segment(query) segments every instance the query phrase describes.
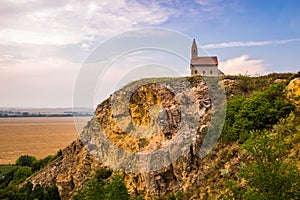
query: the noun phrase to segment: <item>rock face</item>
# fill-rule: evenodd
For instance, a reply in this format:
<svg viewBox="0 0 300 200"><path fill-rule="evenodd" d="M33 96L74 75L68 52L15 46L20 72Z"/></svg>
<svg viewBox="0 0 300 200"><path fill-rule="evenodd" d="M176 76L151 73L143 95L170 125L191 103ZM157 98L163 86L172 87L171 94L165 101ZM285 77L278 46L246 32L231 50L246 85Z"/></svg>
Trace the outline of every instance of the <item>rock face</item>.
<svg viewBox="0 0 300 200"><path fill-rule="evenodd" d="M300 78L296 78L291 81L290 82L287 88L287 96L291 102L292 101L298 108L299 110L300 106Z"/></svg>
<svg viewBox="0 0 300 200"><path fill-rule="evenodd" d="M221 82L222 85L227 88L232 88L237 84L237 80L227 79L223 79Z"/></svg>
<svg viewBox="0 0 300 200"><path fill-rule="evenodd" d="M92 171L101 167L103 167L93 156L89 154L80 141L81 140L77 140L72 143L67 147L63 151L61 156L36 174L30 177L28 181L32 182L34 185L39 184L47 186L57 185L60 195L62 199L70 199L74 191L79 187L85 184L85 183L91 176Z"/></svg>
<svg viewBox="0 0 300 200"><path fill-rule="evenodd" d="M64 149L61 156L42 170L28 179L32 184L51 185L56 185L62 199L70 199L76 190L83 187L89 178L93 176L94 171L100 168L113 168L115 173L122 174L129 192L133 197L142 194L148 199L160 197L181 190L187 190L200 180L199 170L205 170L202 162L202 158L200 149L211 122L211 112L213 108L209 87L199 78L187 78L189 79L164 80L158 81L149 80L145 82L136 82L125 87L115 93L124 95L122 97L113 95L98 106L93 117L84 128L80 138ZM168 159L153 159L153 153L165 148L167 153L177 145L179 156L168 155ZM190 127L186 126L187 120L192 121L195 114L199 116L196 126ZM176 141L182 137L192 138L187 147ZM149 160L137 160L143 155L150 155ZM114 146L117 150L108 151L107 148ZM134 157L129 163L127 154ZM187 134L194 131L195 135L191 137ZM137 171L127 170L137 166ZM111 162L115 155L119 160ZM191 95L193 100L186 98L186 95ZM118 149L122 149L125 153L121 155ZM131 164L140 161L141 165ZM163 162L164 167L159 167L161 163L156 162ZM109 145L102 140L109 140Z"/></svg>

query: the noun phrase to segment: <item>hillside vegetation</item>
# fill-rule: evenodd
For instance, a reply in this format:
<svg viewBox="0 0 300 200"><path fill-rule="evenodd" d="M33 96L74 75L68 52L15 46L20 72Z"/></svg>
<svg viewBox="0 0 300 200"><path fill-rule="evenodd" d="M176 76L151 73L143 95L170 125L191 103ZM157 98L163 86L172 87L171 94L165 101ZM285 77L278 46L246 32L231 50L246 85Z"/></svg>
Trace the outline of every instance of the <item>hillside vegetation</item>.
<svg viewBox="0 0 300 200"><path fill-rule="evenodd" d="M207 178L202 180L203 182L189 190L184 194L184 198L215 199L300 199L300 127L299 98L299 79L300 73L296 74L271 74L266 76L260 77L230 76L224 77L223 82L226 88L227 96L227 109L225 125L219 142L209 156L210 160L206 161L206 158L202 161L207 162L211 161L213 167L209 170Z"/></svg>
<svg viewBox="0 0 300 200"><path fill-rule="evenodd" d="M272 74L260 77L234 76L224 76L222 82L226 90L227 102L226 118L221 136L210 153L202 159L196 153L201 143L207 129L198 130L198 139L191 146L189 152L167 167L156 172L134 174L111 170L101 164L91 156L80 141L76 141L63 150L60 156L38 161L28 157L16 163L21 166L7 173L1 180L0 194L3 199L17 199L21 197L25 199L50 199L49 195L55 195L51 198L74 199L213 199L300 199L300 110L299 106L300 94L300 74ZM110 138L132 151L147 150L153 146L147 141L141 143L118 133L117 127L110 121L111 111L108 107L110 100L108 99L98 106L93 121L90 121L85 131L96 130L99 123L105 129L112 131ZM131 109L135 111L135 120L139 123L149 123L147 118L142 113L147 113L147 108L158 102L163 105L174 106L173 97L158 86L152 85L141 89L146 92L137 93L131 104ZM189 77L188 79L195 90L199 91L199 97L208 95L207 88L202 84L203 80L199 77ZM132 140L133 146L120 142L121 137ZM162 135L161 138L167 142L172 135ZM139 97L142 100L144 107L135 106L135 104L141 106L138 101ZM155 94L159 94L163 101L157 100ZM205 110L206 114L211 112L209 105ZM172 113L177 120L175 106ZM23 182L31 173L36 173L24 182ZM24 166L24 161L30 162ZM40 192L39 196L33 191ZM209 118L209 114L204 117Z"/></svg>

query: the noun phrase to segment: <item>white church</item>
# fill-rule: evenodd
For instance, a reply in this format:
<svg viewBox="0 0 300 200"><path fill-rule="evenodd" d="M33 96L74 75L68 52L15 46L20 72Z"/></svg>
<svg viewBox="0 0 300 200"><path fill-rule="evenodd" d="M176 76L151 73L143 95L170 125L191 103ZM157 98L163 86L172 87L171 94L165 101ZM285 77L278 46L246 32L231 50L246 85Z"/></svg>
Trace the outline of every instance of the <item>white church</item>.
<svg viewBox="0 0 300 200"><path fill-rule="evenodd" d="M218 60L216 56L211 56L213 57L208 56L204 57L198 57L198 50L197 45L195 40L194 38L193 43L191 49L191 64L190 62L191 75L211 76L217 76L224 75L224 73L218 69Z"/></svg>

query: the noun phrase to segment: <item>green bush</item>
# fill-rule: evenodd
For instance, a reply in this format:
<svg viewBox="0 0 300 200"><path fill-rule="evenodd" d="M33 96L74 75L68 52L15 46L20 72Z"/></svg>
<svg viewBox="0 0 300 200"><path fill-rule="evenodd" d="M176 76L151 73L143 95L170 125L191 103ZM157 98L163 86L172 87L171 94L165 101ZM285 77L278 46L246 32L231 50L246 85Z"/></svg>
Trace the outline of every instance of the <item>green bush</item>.
<svg viewBox="0 0 300 200"><path fill-rule="evenodd" d="M84 190L78 191L76 195L72 196L74 200L96 200L100 199L107 200L125 200L130 199L127 189L121 176L117 175L112 178L113 179L108 179L111 175L111 170L101 169L96 172L96 173L94 177L88 181L87 186Z"/></svg>
<svg viewBox="0 0 300 200"><path fill-rule="evenodd" d="M39 160L35 160L32 165L32 171L34 172L38 171L43 168L52 161L56 159L62 155L62 150L59 150L54 156L50 155L48 155L48 156L44 158Z"/></svg>
<svg viewBox="0 0 300 200"><path fill-rule="evenodd" d="M240 90L245 93L247 93L252 90L254 89L253 83L252 85L251 82L251 77L247 76L240 75L238 79L238 83L237 85L239 90Z"/></svg>
<svg viewBox="0 0 300 200"><path fill-rule="evenodd" d="M60 200L60 199L57 187L53 186L54 187L48 187L50 186L43 187L39 185L36 185L33 189L33 185L30 183L26 183L23 187L19 188L18 186L14 185L10 185L4 189L0 189L0 199L6 199L27 200L36 200L34 199L43 200Z"/></svg>
<svg viewBox="0 0 300 200"><path fill-rule="evenodd" d="M0 181L0 189L6 188L14 178L14 173L19 169L17 168L13 168L12 170L4 174L4 179L3 177Z"/></svg>
<svg viewBox="0 0 300 200"><path fill-rule="evenodd" d="M221 139L226 142L231 141L238 141L241 143L245 142L249 136L249 132L253 130L262 130L266 128L270 128L272 125L277 123L280 119L285 117L296 108L293 105L285 100L284 92L285 84L276 84L271 86L264 91L254 93L247 98L237 96L228 101L227 107L226 118L222 134Z"/></svg>
<svg viewBox="0 0 300 200"><path fill-rule="evenodd" d="M129 200L130 198L129 194L128 193L127 189L121 176L117 175L109 182L110 183L106 185L107 197L108 200Z"/></svg>
<svg viewBox="0 0 300 200"><path fill-rule="evenodd" d="M34 156L24 155L20 156L16 161L16 165L21 166L25 166L32 167L33 163L37 160Z"/></svg>
<svg viewBox="0 0 300 200"><path fill-rule="evenodd" d="M35 161L32 165L32 169L33 171L37 171L43 168L49 163L53 160L53 156L52 155L48 155L48 156L42 159L38 160Z"/></svg>
<svg viewBox="0 0 300 200"><path fill-rule="evenodd" d="M47 186L36 185L33 189L33 185L30 182L20 187L20 183L30 176L33 172L41 169L45 166L50 162L62 155L61 149L54 157L50 155L42 159L38 160L34 156L23 155L19 157L16 161L16 166L12 166L10 171L3 174L3 178L0 179L0 199L25 199L32 200L30 199L49 200L55 200L60 199L57 187L55 186L51 187Z"/></svg>
<svg viewBox="0 0 300 200"><path fill-rule="evenodd" d="M234 131L232 130L233 126L237 119L237 115L239 112L245 100L245 98L240 96L235 96L237 97L233 97L229 102L228 100L227 104L226 119L224 125L222 134L221 139L227 141L235 140L239 138L239 135L237 131Z"/></svg>
<svg viewBox="0 0 300 200"><path fill-rule="evenodd" d="M244 180L246 182L246 186L241 187L235 181L228 181L226 185L229 190L228 196L227 197L235 199L279 199L277 200L286 199L299 199L300 195L300 172L294 163L286 160L290 151L293 147L293 144L286 138L292 138L295 133L299 134L297 127L300 124L293 113L285 120L282 119L271 131L252 131L249 138L241 147L246 150L248 157L252 158L250 162L245 164L241 165L239 173L239 178Z"/></svg>
<svg viewBox="0 0 300 200"><path fill-rule="evenodd" d="M26 166L22 166L24 167L19 167L15 173L14 174L14 178L13 180L17 183L18 183L24 180L31 175L32 175L32 171L30 167Z"/></svg>

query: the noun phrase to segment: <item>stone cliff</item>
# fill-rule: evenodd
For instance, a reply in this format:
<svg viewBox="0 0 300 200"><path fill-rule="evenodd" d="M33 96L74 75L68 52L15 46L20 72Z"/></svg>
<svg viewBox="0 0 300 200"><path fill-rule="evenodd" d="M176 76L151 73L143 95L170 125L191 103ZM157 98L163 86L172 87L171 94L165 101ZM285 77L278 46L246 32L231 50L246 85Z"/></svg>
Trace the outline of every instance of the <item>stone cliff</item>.
<svg viewBox="0 0 300 200"><path fill-rule="evenodd" d="M225 182L227 177L235 177L241 162L248 159L244 153L239 151L241 146L237 143L216 143L208 155L203 155L202 146L213 122L212 117L218 106L222 104L213 93L217 85L224 85L231 93L238 92L236 88L241 86L241 81L226 79L219 83L212 84L208 87L207 82L199 77L189 77L191 78L163 79L151 79L141 80L130 84L116 92L98 106L93 117L84 128L79 139L71 144L62 151L62 156L28 179L32 184L51 185L56 185L62 199L71 199L73 194L80 188L84 188L88 179L92 177L97 169L104 168L112 168L114 172L122 175L131 196L143 195L145 199L166 198L169 194L183 191L188 199L214 199L225 192ZM297 101L299 94L298 85L299 79L294 79L288 87L289 97ZM193 126L184 126L189 122L195 120L194 116L198 116ZM276 82L274 78L267 77L270 84ZM179 143L181 136L186 143ZM186 96L193 96L189 100ZM161 152L161 148L167 150ZM149 154L149 157L142 157Z"/></svg>
<svg viewBox="0 0 300 200"><path fill-rule="evenodd" d="M127 109L122 108L122 104L123 98L112 96L98 105L93 118L88 123L81 134L81 137L63 150L62 156L47 166L29 179L33 184L50 185L57 185L62 199L70 199L75 191L84 186L87 180L92 176L96 169L106 167L110 164L115 168L115 173L121 173L124 177L125 182L131 195L135 196L141 194L147 198L160 197L173 192L181 190L185 190L197 181L197 174L200 164L200 148L210 123L212 104L208 87L200 77L196 78L164 79L159 80L155 79L143 80L130 84L116 92L115 94L127 94L128 100ZM103 152L100 143L93 140L101 140L102 138L93 138L93 135L98 134L100 130L113 145L135 155L139 152L147 154L172 144L182 132L186 133L195 132L195 136L187 148L184 146L177 146L180 148L179 155L172 160L165 167L152 166L153 160L151 160L145 165L148 170L133 171L120 168L118 163L106 163L103 158L99 158L99 154L107 154L110 158L117 152ZM200 115L195 127L187 127L183 122L184 117L189 120L193 115ZM186 98L185 94L192 96L193 100ZM114 162L122 162L122 156L118 155L120 160ZM160 117L156 121L154 116ZM174 148L179 144L175 142Z"/></svg>

